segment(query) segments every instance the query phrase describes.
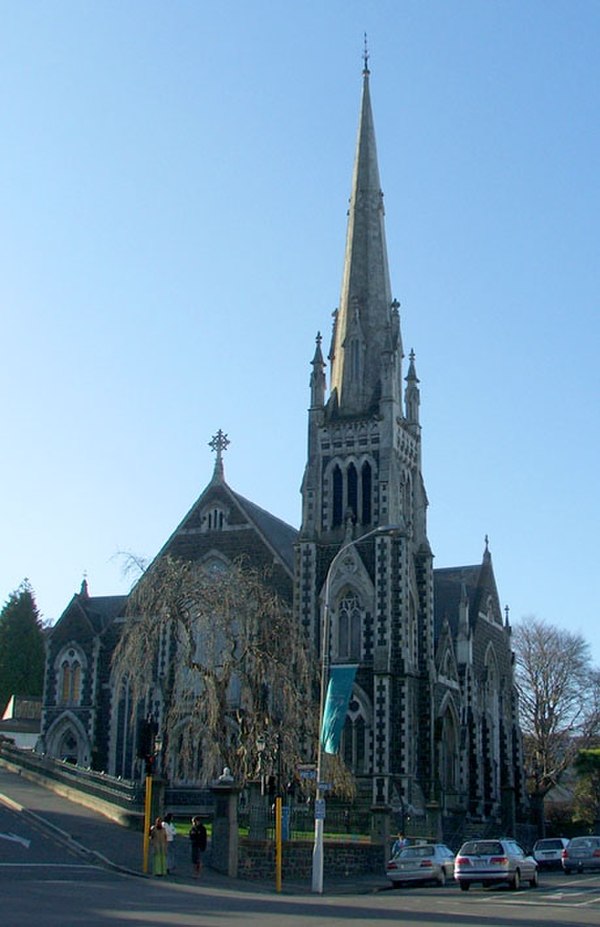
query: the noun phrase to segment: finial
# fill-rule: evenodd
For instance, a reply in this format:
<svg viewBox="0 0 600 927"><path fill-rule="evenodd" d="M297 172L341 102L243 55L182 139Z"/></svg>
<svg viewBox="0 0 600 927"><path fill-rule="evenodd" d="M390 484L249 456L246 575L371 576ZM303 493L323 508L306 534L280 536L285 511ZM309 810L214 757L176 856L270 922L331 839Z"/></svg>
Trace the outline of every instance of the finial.
<svg viewBox="0 0 600 927"><path fill-rule="evenodd" d="M363 64L364 64L363 71L363 76L369 75L370 73L368 65L369 55L368 51L367 34L365 30L364 37Z"/></svg>
<svg viewBox="0 0 600 927"><path fill-rule="evenodd" d="M87 578L87 571L84 571L83 577L80 590L80 596L87 598L89 597L89 590Z"/></svg>
<svg viewBox="0 0 600 927"><path fill-rule="evenodd" d="M230 441L225 433L220 429L208 444L211 449L216 452L215 469L213 479L217 476L223 477L223 473L222 452L228 448Z"/></svg>
<svg viewBox="0 0 600 927"><path fill-rule="evenodd" d="M322 336L319 330L316 337L316 343L318 347L320 347L322 342Z"/></svg>
<svg viewBox="0 0 600 927"><path fill-rule="evenodd" d="M227 435L220 429L219 430L209 443L209 447L217 453L217 459L221 459L223 450L226 450L230 442Z"/></svg>
<svg viewBox="0 0 600 927"><path fill-rule="evenodd" d="M485 549L487 553L489 550L489 538L487 534L487 532L484 539L485 543Z"/></svg>
<svg viewBox="0 0 600 927"><path fill-rule="evenodd" d="M391 309L396 312L399 310L401 305L399 301L395 298L394 299L391 304Z"/></svg>
<svg viewBox="0 0 600 927"><path fill-rule="evenodd" d="M510 627L509 617L510 609L508 605L506 605L504 610L505 612L505 628L508 630Z"/></svg>

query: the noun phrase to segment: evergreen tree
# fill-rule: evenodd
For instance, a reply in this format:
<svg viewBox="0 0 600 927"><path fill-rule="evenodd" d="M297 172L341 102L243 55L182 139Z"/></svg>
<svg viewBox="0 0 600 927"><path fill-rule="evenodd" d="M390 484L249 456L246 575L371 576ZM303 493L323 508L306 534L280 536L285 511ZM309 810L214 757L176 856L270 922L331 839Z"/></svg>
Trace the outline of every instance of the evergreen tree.
<svg viewBox="0 0 600 927"><path fill-rule="evenodd" d="M3 713L12 694L24 696L41 696L43 688L45 652L42 624L32 588L26 579L15 592L11 593L0 614L0 712Z"/></svg>

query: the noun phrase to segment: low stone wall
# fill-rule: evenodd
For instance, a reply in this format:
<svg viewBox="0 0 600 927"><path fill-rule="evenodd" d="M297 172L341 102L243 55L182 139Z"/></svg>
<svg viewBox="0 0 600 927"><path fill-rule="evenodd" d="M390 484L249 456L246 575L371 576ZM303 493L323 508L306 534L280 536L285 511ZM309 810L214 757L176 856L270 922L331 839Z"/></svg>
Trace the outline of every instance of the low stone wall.
<svg viewBox="0 0 600 927"><path fill-rule="evenodd" d="M89 807L121 825L138 830L143 829L144 795L142 783L118 780L90 770L85 770L43 755L2 744L0 748L0 763L6 768L60 794L71 801Z"/></svg>
<svg viewBox="0 0 600 927"><path fill-rule="evenodd" d="M323 864L325 877L351 878L353 875L384 872L387 859L387 848L380 844L336 841L324 844L324 860ZM275 876L275 843L270 840L264 841L241 839L239 845L238 877L244 879L268 879ZM313 841L284 841L282 857L282 881L310 881L312 872Z"/></svg>

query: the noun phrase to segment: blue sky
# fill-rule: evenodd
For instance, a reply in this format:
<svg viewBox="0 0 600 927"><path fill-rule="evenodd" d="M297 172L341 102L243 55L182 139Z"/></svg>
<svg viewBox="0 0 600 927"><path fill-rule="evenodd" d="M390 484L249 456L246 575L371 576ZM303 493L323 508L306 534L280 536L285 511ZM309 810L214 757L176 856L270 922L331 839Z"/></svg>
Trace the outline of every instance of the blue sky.
<svg viewBox="0 0 600 927"><path fill-rule="evenodd" d="M224 462L231 487L292 524L299 525L301 480L305 459L310 362L318 329L328 344L332 312L338 303L361 82L363 32L369 35L371 81L393 292L400 301L404 347L416 351L421 390L424 472L429 499L429 534L438 567L480 562L488 533L502 603L510 605L512 622L530 613L586 636L600 665L596 604L592 594L598 525L600 224L600 3L427 0L248 2L4 0L0 36L0 177L2 352L0 371L4 448L0 465L0 600L29 577L46 620L56 620L86 573L92 595L126 592L119 550L152 558L204 488L214 469L208 441L222 427L232 441Z"/></svg>

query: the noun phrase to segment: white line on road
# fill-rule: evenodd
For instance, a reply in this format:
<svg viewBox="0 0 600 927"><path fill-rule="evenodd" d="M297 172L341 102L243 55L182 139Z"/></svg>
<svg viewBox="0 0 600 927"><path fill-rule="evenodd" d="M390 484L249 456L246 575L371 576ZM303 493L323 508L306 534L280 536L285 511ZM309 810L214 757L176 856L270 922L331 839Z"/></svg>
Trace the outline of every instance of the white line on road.
<svg viewBox="0 0 600 927"><path fill-rule="evenodd" d="M22 844L26 849L29 849L31 842L29 839L20 836L13 833L6 834L4 833L0 833L0 838L8 841L15 842Z"/></svg>

